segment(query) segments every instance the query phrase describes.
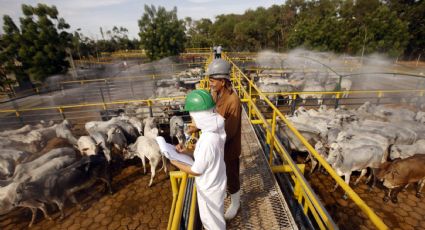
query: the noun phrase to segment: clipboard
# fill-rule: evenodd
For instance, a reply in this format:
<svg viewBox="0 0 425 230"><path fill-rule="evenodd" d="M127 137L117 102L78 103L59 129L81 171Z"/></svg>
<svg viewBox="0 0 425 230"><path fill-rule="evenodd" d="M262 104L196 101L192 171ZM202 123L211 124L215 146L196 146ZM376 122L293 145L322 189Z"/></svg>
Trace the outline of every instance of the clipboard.
<svg viewBox="0 0 425 230"><path fill-rule="evenodd" d="M190 156L184 154L178 153L174 145L172 145L166 142L164 138L161 136L157 136L156 139L157 142L163 155L166 157L170 160L175 160L188 165L190 166L193 165L194 161Z"/></svg>

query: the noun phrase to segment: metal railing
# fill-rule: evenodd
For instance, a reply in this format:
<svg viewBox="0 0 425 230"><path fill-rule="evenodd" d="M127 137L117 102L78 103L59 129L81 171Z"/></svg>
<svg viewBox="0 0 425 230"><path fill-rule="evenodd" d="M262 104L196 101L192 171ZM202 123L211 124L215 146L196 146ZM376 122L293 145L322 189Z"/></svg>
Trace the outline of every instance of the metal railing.
<svg viewBox="0 0 425 230"><path fill-rule="evenodd" d="M135 103L146 107L147 109L143 115L150 116L155 116L162 115L166 112L164 108L168 109L166 104L170 102L174 101L177 106L183 104L184 97L173 97L171 98L161 98L138 100L121 100L106 102L107 101L90 103L55 106L31 108L11 109L4 109L0 110L0 121L3 128L18 126L31 123L37 123L41 120L50 120L57 121L65 119L74 120L78 121L82 119L96 119L99 117L99 113L104 113L106 117L113 117L109 110L123 109L124 105ZM167 112L175 112L171 110Z"/></svg>
<svg viewBox="0 0 425 230"><path fill-rule="evenodd" d="M212 50L212 48L208 47L206 48L186 48L185 51L187 53L207 53L209 54Z"/></svg>
<svg viewBox="0 0 425 230"><path fill-rule="evenodd" d="M185 226L185 229L192 230L194 229L195 218L197 197L196 192L196 187L193 183L193 186L188 186L188 180L193 177L188 175L188 174L184 172L180 171L171 171L170 174L170 179L173 197L172 205L170 213L169 218L167 229L170 230L176 230L181 229L181 224L184 204L186 199L186 203L190 204L189 215L188 214L187 226ZM190 195L187 194L191 188Z"/></svg>
<svg viewBox="0 0 425 230"><path fill-rule="evenodd" d="M237 91L242 102L247 104L249 118L252 124L261 124L266 132L266 140L269 147L269 163L274 173L285 172L291 172L291 176L295 183L294 196L302 206L305 214L311 213L320 229L336 229L338 228L325 208L303 175L302 171L293 160L283 145L276 137L276 131L277 119L283 121L291 131L301 142L307 149L318 161L335 181L346 193L371 221L378 229L389 229L384 223L366 203L341 179L327 162L317 152L290 122L286 118L272 102L268 100L258 87L240 70L238 66L234 64L232 60L224 54L224 58L230 62L232 67L231 77L234 87ZM261 96L270 107L273 112L271 120L265 118L256 105L256 98L252 96L255 90L258 96ZM273 165L273 159L274 153L277 153L285 163L282 165ZM248 86L244 86L242 81L247 82Z"/></svg>

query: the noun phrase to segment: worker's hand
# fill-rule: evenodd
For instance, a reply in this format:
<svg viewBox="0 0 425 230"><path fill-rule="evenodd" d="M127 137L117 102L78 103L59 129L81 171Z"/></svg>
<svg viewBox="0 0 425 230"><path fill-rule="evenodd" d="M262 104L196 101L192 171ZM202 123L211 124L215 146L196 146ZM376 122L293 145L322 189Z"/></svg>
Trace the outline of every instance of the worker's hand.
<svg viewBox="0 0 425 230"><path fill-rule="evenodd" d="M177 144L176 147L177 152L181 153L185 148L183 145L179 144Z"/></svg>
<svg viewBox="0 0 425 230"><path fill-rule="evenodd" d="M188 149L182 145L181 144L177 144L179 145L176 145L176 151L179 153L188 155L192 155L193 153L193 151L189 149Z"/></svg>

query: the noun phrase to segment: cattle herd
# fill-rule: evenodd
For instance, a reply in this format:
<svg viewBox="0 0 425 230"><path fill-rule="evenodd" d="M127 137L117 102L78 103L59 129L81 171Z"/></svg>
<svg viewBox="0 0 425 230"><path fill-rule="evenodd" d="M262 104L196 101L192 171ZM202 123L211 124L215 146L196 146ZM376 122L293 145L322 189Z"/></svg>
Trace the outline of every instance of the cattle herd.
<svg viewBox="0 0 425 230"><path fill-rule="evenodd" d="M46 206L53 204L57 207L64 219L64 203L68 199L83 210L84 205L80 204L75 196L77 192L91 187L97 181L103 181L106 191L113 194L111 166L117 163L117 158L124 160L135 158L141 158L144 173L146 173L146 158L149 160L151 175L148 187L152 185L159 164L167 172L166 161L155 139L159 135L165 135L158 123L167 123L170 129L166 131L171 139L175 137L179 144L185 144L184 121L182 115L175 112L181 111L183 99L159 100L160 106L148 107L140 103L129 103L111 118L108 117L102 121L89 121L84 124L85 135L77 137L71 123L67 119L59 123L41 121L35 125L26 125L18 129L0 132L0 215L6 214L19 207L29 208L33 213L29 226L33 225L38 208L42 211L45 217L50 219ZM370 187L374 186L376 181L380 181L387 190L384 197L385 201L391 200L397 203L397 193L410 184L417 184L416 196L420 197L425 181L425 113L399 106L374 105L368 102L355 109L344 108L332 109L322 105L317 109L306 109L300 106L293 114L286 117L318 152L349 185L351 173L358 170L360 174L355 183L356 184L369 172ZM337 75L330 73L283 73L278 74L263 72L260 78L254 78L258 87L264 92L317 91L334 91L341 82L341 90L350 90L352 82L348 79L343 79L340 83ZM202 68L197 68L180 73L172 79L164 79L156 81L156 90L150 99L161 98L184 97L201 78ZM283 121L278 121L278 135L293 152L309 152L306 148L286 125ZM322 104L322 95L302 94L301 99L316 98ZM307 158L312 161L311 173L319 165L310 153ZM268 94L269 99L277 101L277 97Z"/></svg>
<svg viewBox="0 0 425 230"><path fill-rule="evenodd" d="M111 169L114 164L118 164L117 158L123 160L136 157L140 158L143 164L144 173L146 173L145 158L149 160L151 171L151 178L149 183L151 187L158 166L162 161L162 166L166 172L168 167L155 139L161 133L169 133L183 144L186 139L183 130L184 124L182 116L172 116L169 121L170 132L159 130L156 117L146 117L146 114L138 114L131 116L122 113L117 116L105 121L90 121L84 124L86 135L76 137L73 133L71 124L67 119L58 124L42 122L36 125L26 125L19 129L0 132L0 216L20 207L26 207L32 210L32 217L29 226L33 225L37 209L41 210L46 218L51 219L47 211L47 206L53 204L57 206L61 214L61 218L65 217L64 210L64 204L67 199L82 208L75 196L77 192L90 187L97 181L103 181L108 192L113 193L111 185L112 179Z"/></svg>
<svg viewBox="0 0 425 230"><path fill-rule="evenodd" d="M51 219L47 211L47 205L53 204L57 206L64 219L64 204L67 199L82 208L75 196L76 192L89 188L97 181L103 181L107 190L112 193L111 183L113 179L111 169L122 165L122 160L132 159L136 157L141 159L144 173L146 173L146 157L149 161L151 172L149 186L152 186L157 168L162 161L162 167L167 173L167 164L155 139L159 135L170 134L170 139L176 138L179 143L184 144L185 140L183 117L174 114L180 110L182 100L160 100L158 106L148 107L142 103L130 103L121 109L108 114L101 111L102 121L89 121L84 124L85 135L77 137L74 135L71 123L67 119L58 124L42 122L35 125L26 125L18 129L0 132L0 215L6 214L19 207L31 208L32 216L29 226L33 225L36 215L37 209L41 210L46 218ZM165 79L156 81L156 89L151 99L166 97L184 97L187 93L200 79L202 72L202 68L194 68L179 73L169 81ZM159 128L159 122L168 124L169 130L163 130Z"/></svg>
<svg viewBox="0 0 425 230"><path fill-rule="evenodd" d="M303 107L299 107L294 114L286 117L299 131L316 150L333 168L339 176L344 176L345 182L349 185L351 173L358 170L361 174L353 184L357 184L370 169L370 174L366 182L370 182L371 189L375 184L376 180L381 181L386 189L384 201L391 199L394 203L397 202L397 194L404 188L410 184L417 184L416 196L420 198L425 179L425 112L415 112L411 109L400 106L376 105L367 102L355 110L342 107L337 109L328 109L324 104L317 109L308 110ZM308 152L306 148L281 120L279 126L279 134L287 143L287 147L294 151L301 152ZM311 174L315 169L318 163L310 154L306 159L312 161Z"/></svg>
<svg viewBox="0 0 425 230"><path fill-rule="evenodd" d="M267 98L273 102L277 103L278 99L277 93L288 92L313 92L334 91L339 89L343 91L349 91L352 86L352 81L346 78L342 78L340 83L340 77L334 73L330 72L295 72L291 73L273 70L264 70L255 76L256 84L263 93L275 93L273 94L268 94ZM323 103L323 94L305 93L298 95L303 101L303 105L309 99L316 99L319 105ZM348 96L348 94L342 94L343 99ZM288 99L292 99L289 96ZM341 84L339 88L337 87Z"/></svg>

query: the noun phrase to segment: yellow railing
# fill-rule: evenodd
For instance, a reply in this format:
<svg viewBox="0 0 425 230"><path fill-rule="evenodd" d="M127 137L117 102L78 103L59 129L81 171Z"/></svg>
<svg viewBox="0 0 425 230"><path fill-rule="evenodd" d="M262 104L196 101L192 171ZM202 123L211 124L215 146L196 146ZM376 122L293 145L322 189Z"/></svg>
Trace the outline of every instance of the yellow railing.
<svg viewBox="0 0 425 230"><path fill-rule="evenodd" d="M171 171L170 174L170 180L172 189L173 199L167 229L170 230L176 230L180 229L180 227L184 203L185 195L187 187L188 180L191 176L189 177L187 173L180 171ZM190 205L188 225L188 230L192 230L194 228L196 205L196 186L192 186L192 195Z"/></svg>
<svg viewBox="0 0 425 230"><path fill-rule="evenodd" d="M386 94L408 93L417 93L419 97L420 96L424 96L425 90L425 89L408 89L404 90L364 90L342 91L313 91L291 92L282 92L276 93L266 92L262 92L263 95L273 95L290 96L294 96L306 94L311 95L333 95L337 98L341 98L341 95L362 94L362 95L367 94L376 94L376 98L381 98ZM254 96L260 94L253 94Z"/></svg>
<svg viewBox="0 0 425 230"><path fill-rule="evenodd" d="M181 210L183 206L183 200L178 195L178 198L176 194L184 193L186 188L182 188L180 185L180 190L176 185L176 179L181 177L187 179L187 173L180 171L174 171L170 173L170 178L172 186L173 192L173 201L167 230L174 230L179 229L180 225L181 215L182 215ZM191 200L191 204L188 225L188 229L191 230L194 228L196 203L196 186L197 185L193 184L193 190ZM209 89L209 85L208 76L200 81L200 88ZM205 68L206 70L213 57L209 56L205 63Z"/></svg>
<svg viewBox="0 0 425 230"><path fill-rule="evenodd" d="M185 51L187 53L208 53L212 51L212 49L210 48L186 48Z"/></svg>
<svg viewBox="0 0 425 230"><path fill-rule="evenodd" d="M140 100L123 100L108 102L101 102L81 104L67 105L54 106L46 107L31 108L15 109L4 109L0 110L0 114L5 113L14 113L18 119L21 118L23 112L53 110L58 112L65 119L65 113L67 109L83 108L92 107L101 107L105 110L112 105L123 105L131 103L142 103L150 107L151 107L160 101L169 101L184 100L184 97L173 97L171 98L160 98Z"/></svg>
<svg viewBox="0 0 425 230"><path fill-rule="evenodd" d="M303 210L306 214L310 211L314 218L320 229L337 229L337 227L304 177L302 171L293 161L291 157L285 150L284 146L279 140L275 138L276 134L276 129L277 119L283 121L287 126L297 137L301 142L326 170L336 182L371 221L378 229L389 229L384 223L364 201L342 180L325 160L317 152L299 132L286 118L271 101L270 102L254 83L235 65L231 59L224 55L224 58L228 60L232 66L232 79L235 89L237 90L242 102L247 104L249 118L253 124L262 124L266 132L266 140L270 147L269 157L269 162L273 172L292 172L292 178L295 183L294 195L298 202L304 206ZM271 121L266 119L256 105L256 98L252 96L253 91L256 91L272 109L273 113ZM286 163L283 165L276 166L272 164L272 159L275 150ZM248 82L247 89L242 85L242 80Z"/></svg>

